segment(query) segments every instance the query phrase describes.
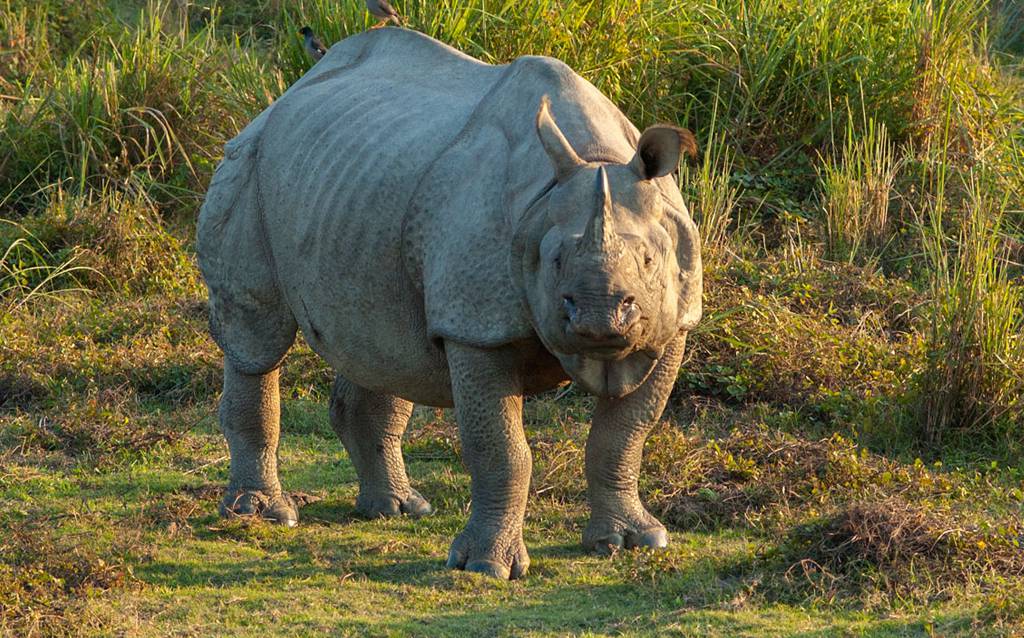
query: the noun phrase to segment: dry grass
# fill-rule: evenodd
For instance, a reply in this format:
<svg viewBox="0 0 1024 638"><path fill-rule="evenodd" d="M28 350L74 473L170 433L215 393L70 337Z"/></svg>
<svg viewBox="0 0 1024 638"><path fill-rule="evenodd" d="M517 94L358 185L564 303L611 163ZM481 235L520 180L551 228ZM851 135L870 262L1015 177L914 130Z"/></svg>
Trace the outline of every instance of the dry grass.
<svg viewBox="0 0 1024 638"><path fill-rule="evenodd" d="M659 119L691 128L705 143L704 163L684 173L681 186L699 221L707 250L707 316L692 337L670 416L688 427L659 426L646 449L640 495L671 528L676 542L668 552L623 552L608 565L578 552L578 522L586 520L583 448L592 404L573 389L529 400L525 421L535 458L527 532L537 565L530 585L495 585L442 571L443 555L470 508L451 414L418 408L406 447L410 473L439 511L423 521L351 522L352 474L323 417L332 373L301 341L284 366L284 481L325 496L298 530L279 530L252 520L214 519L228 463L215 423L221 356L207 334L204 295L191 248L194 214L224 142L310 67L294 28L308 22L329 42L369 26L358 0L178 2L125 3L100 0L9 0L0 10L0 217L18 221L0 229L0 383L0 635L116 633L90 614L110 596L112 615L132 610L136 575L162 586L144 589L140 623L177 631L253 630L261 612L273 608L272 629L355 627L393 633L443 631L460 635L524 621L539 633L564 634L568 616L580 631L642 633L654 622L680 623L679 632L806 634L841 615L853 632L918 632L932 613L973 614L983 599L982 621L1021 624L1019 531L1020 378L1019 273L997 246L1021 247L1021 81L990 46L1019 36L1010 21L987 21L985 2L885 0L561 3L545 0L504 3L407 0L400 8L413 27L495 63L526 53L558 55L599 87L640 127ZM941 448L912 423L919 414L941 415L931 427L947 443L972 442L998 419L1001 436L980 449ZM988 202L942 185L973 173ZM880 602L893 623L867 624L854 608ZM681 419L681 401L719 406ZM164 554L152 572L140 536ZM343 587L353 572L361 579L355 592ZM401 547L427 548L401 561ZM253 561L246 569L235 558L239 549ZM839 145L829 135L850 125ZM936 457L964 469L934 467Z"/></svg>
<svg viewBox="0 0 1024 638"><path fill-rule="evenodd" d="M0 411L11 411L17 409L23 410L33 406L48 396L47 387L31 376L10 371L1 371L0 376Z"/></svg>
<svg viewBox="0 0 1024 638"><path fill-rule="evenodd" d="M957 587L980 583L993 578L1019 579L1024 573L1024 528L1019 518L1012 518L995 525L982 525L974 518L926 508L897 497L875 501L851 503L809 523L796 526L789 531L783 545L783 561L791 563L784 573L785 579L799 590L805 588L830 601L843 594L855 594L867 587L875 587L890 595L913 599L925 590L931 598L949 597Z"/></svg>
<svg viewBox="0 0 1024 638"><path fill-rule="evenodd" d="M664 424L655 431L647 445L641 475L641 493L651 512L673 529L694 533L715 533L725 529L753 531L763 539L759 552L742 562L722 567L750 579L750 592L768 600L843 602L886 606L897 600L940 600L954 597L968 587L979 591L1024 575L1024 520L1013 504L1001 513L979 514L978 507L958 500L985 488L986 478L917 462L907 464L869 453L839 435L817 440L784 434L759 425L737 427L714 439ZM582 432L570 437L535 444L534 491L536 495L568 506L585 503ZM689 552L661 555L642 552L622 563L623 574L638 582L653 582L692 567L695 560L715 560Z"/></svg>
<svg viewBox="0 0 1024 638"><path fill-rule="evenodd" d="M0 539L0 632L26 637L43 636L73 636L96 627L90 615L82 612L81 605L87 598L100 596L107 592L138 586L130 564L138 560L135 547L128 545L112 547L105 551L98 551L93 543L77 543L73 535L58 535L53 531L57 521L44 519L31 524L14 524L5 522Z"/></svg>
<svg viewBox="0 0 1024 638"><path fill-rule="evenodd" d="M647 480L652 486L665 485L652 494L651 505L664 521L685 529L713 529L725 525L764 527L790 515L793 509L820 502L831 497L831 490L854 492L861 487L871 471L852 443L838 436L818 441L795 438L771 432L763 428L736 429L725 438L708 440L665 429L659 432L646 458L645 467L651 474Z"/></svg>
<svg viewBox="0 0 1024 638"><path fill-rule="evenodd" d="M922 438L934 444L949 436L985 437L999 442L1016 439L1024 412L1024 339L1024 289L1018 279L1019 267L1008 259L1004 237L1008 201L995 199L986 189L983 173L972 171L962 181L947 188L943 171L936 178L938 195L929 202L920 222L926 258L929 264L932 301L927 332L927 358L916 379L916 407ZM962 199L963 216L950 221L950 200ZM952 232L946 229L950 223L960 227Z"/></svg>

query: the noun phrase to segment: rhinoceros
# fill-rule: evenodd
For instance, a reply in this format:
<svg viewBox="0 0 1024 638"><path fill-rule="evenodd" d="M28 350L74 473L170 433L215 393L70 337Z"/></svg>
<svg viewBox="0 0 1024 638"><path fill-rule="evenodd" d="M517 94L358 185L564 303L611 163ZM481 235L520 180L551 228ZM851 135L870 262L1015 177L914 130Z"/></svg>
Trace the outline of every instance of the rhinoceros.
<svg viewBox="0 0 1024 638"><path fill-rule="evenodd" d="M391 27L350 37L332 47L327 55L226 145L198 219L197 252L209 295L210 331L224 354L224 383L218 418L230 451L230 477L220 514L255 514L290 526L298 522L297 506L278 483L279 368L298 331L336 373L329 414L359 476L358 511L370 517L428 514L431 504L409 484L400 444L414 404L455 408L464 462L471 476L472 509L467 524L451 545L447 566L506 578L523 576L530 563L522 535L532 460L521 421L523 397L571 382L597 398L585 454L591 520L582 535L586 549L667 545L667 529L643 507L637 489L642 446L664 408L682 359L687 334L701 318L702 272L698 233L675 183L680 155L697 150L689 130L655 124L641 134L607 97L557 59L527 55L505 65L488 65L419 33Z"/></svg>

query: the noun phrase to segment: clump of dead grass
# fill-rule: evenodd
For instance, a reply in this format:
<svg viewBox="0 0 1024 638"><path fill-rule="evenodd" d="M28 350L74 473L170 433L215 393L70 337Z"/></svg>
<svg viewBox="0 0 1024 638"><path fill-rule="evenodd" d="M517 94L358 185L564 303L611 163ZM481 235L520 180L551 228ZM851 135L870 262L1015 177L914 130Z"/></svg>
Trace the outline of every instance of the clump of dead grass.
<svg viewBox="0 0 1024 638"><path fill-rule="evenodd" d="M53 418L42 416L29 420L21 435L23 451L32 448L40 450L59 452L78 460L100 464L121 453L149 450L155 445L173 443L185 436L185 431L180 425L176 426L154 416L132 415L115 407L94 400L70 406L62 416Z"/></svg>
<svg viewBox="0 0 1024 638"><path fill-rule="evenodd" d="M847 495L861 493L884 469L884 463L860 450L849 440L837 434L821 440L803 439L755 425L735 429L722 438L709 439L670 428L661 428L653 436L644 461L644 483L650 485L650 505L663 521L688 529L712 529L724 526L739 525L762 528L800 508L821 505L841 493Z"/></svg>
<svg viewBox="0 0 1024 638"><path fill-rule="evenodd" d="M25 409L33 405L47 397L49 393L47 387L30 375L7 371L0 371L0 411L6 410Z"/></svg>
<svg viewBox="0 0 1024 638"><path fill-rule="evenodd" d="M129 546L101 550L90 544L59 536L44 524L30 525L6 524L0 535L0 633L22 636L69 636L78 635L97 621L82 611L82 603L88 598L102 595L106 592L137 586L139 582L133 574L130 564L133 559L133 549Z"/></svg>
<svg viewBox="0 0 1024 638"><path fill-rule="evenodd" d="M951 512L927 508L896 497L881 500L854 502L789 530L782 541L780 565L784 566L783 580L797 592L807 592L831 600L847 593L859 593L868 588L907 598L924 591L934 598L948 595L951 588L980 583L991 577L1019 578L1024 573L1024 553L1021 549L1022 521L1010 519L998 525L984 525Z"/></svg>

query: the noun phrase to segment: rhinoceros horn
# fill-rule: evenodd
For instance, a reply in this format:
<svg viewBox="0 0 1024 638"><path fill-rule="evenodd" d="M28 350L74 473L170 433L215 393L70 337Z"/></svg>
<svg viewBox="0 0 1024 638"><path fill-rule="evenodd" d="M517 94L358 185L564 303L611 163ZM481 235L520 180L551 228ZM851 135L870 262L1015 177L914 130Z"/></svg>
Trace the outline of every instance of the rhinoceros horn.
<svg viewBox="0 0 1024 638"><path fill-rule="evenodd" d="M618 242L612 224L612 199L607 174L605 167L601 166L597 171L596 182L596 206L592 216L588 222L580 241L582 246L599 253L609 252Z"/></svg>

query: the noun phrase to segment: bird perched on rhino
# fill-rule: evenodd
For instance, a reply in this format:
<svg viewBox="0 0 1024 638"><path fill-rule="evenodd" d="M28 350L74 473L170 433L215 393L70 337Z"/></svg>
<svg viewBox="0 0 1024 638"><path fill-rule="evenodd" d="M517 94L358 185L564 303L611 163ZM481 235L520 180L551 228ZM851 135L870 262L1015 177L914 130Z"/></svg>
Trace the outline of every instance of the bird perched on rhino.
<svg viewBox="0 0 1024 638"><path fill-rule="evenodd" d="M380 20L373 28L380 28L390 21L396 25L401 26L401 18L397 12L387 0L366 0L366 5L368 10L372 15Z"/></svg>
<svg viewBox="0 0 1024 638"><path fill-rule="evenodd" d="M327 50L321 41L317 38L312 30L309 26L304 26L299 32L304 38L304 48L308 55L312 58L314 62L318 61L326 54Z"/></svg>

